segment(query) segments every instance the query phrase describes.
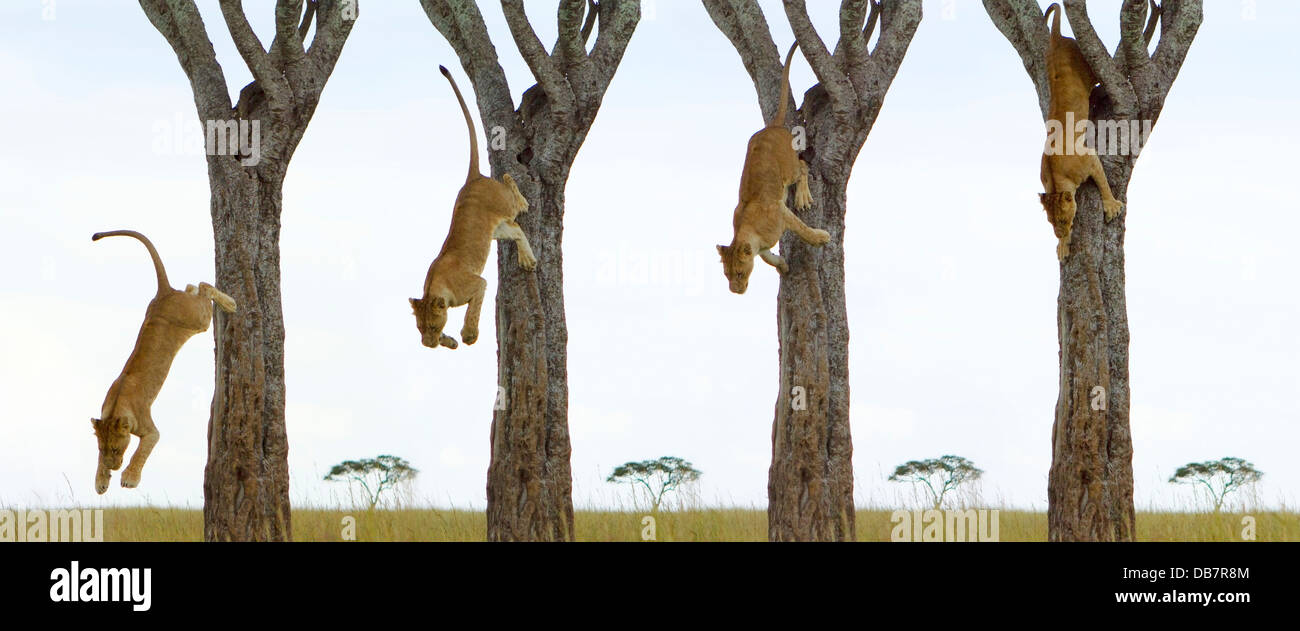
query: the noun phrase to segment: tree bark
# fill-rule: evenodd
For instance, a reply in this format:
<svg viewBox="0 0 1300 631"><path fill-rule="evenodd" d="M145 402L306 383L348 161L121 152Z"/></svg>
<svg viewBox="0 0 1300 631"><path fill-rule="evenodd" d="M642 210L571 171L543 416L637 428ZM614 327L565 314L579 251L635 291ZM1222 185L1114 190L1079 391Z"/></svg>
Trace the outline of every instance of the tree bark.
<svg viewBox="0 0 1300 631"><path fill-rule="evenodd" d="M1060 265L1060 288L1058 296L1059 388L1052 435L1053 460L1049 474L1049 541L1133 541L1135 536L1128 358L1129 340L1125 290L1124 243L1128 184L1144 138L1126 152L1102 151L1101 160L1112 194L1126 206L1112 221L1105 221L1099 190L1091 179L1078 189L1069 256ZM1108 53L1092 26L1085 5L1079 0L1064 0L1065 11L1081 52L1102 84L1093 90L1089 116L1098 130L1103 122L1139 123L1138 128L1152 129L1202 20L1201 0L1167 0L1150 12L1146 0L1125 0L1120 16L1121 38L1114 54ZM1050 91L1046 66L1048 32L1042 11L1034 0L983 0L988 15L1018 53L1035 86L1044 120L1049 114ZM1147 52L1159 22L1160 39L1153 54Z"/></svg>
<svg viewBox="0 0 1300 631"><path fill-rule="evenodd" d="M1058 297L1058 333L1060 348L1060 385L1053 429L1053 459L1049 475L1049 541L1132 541L1135 537L1135 512L1133 496L1132 444L1129 421L1128 349L1129 333L1125 300L1123 247L1126 212L1106 223L1098 187L1090 181L1075 193L1078 206L1074 222L1070 255L1060 265L1060 289ZM1131 159L1102 160L1113 196L1126 203ZM1107 120L1111 112L1095 112L1094 120Z"/></svg>
<svg viewBox="0 0 1300 631"><path fill-rule="evenodd" d="M517 219L533 245L539 263L534 274L518 268L514 244L499 243L497 304L498 380L507 393L506 406L494 412L491 436L491 457L487 484L489 539L495 541L569 541L575 538L571 493L570 444L567 420L567 331L564 312L561 241L565 175L554 181L519 186L531 208Z"/></svg>
<svg viewBox="0 0 1300 631"><path fill-rule="evenodd" d="M420 0L432 24L451 44L472 82L488 142L489 158L494 179L510 173L530 207L517 218L539 261L533 273L518 268L514 243L498 242L498 289L496 294L499 386L505 390L505 404L494 410L487 487L487 538L492 541L569 541L575 538L572 501L571 450L567 420L567 341L562 272L564 194L570 170L640 18L640 0L561 0L557 16L559 37L549 54L528 22L521 0L502 0L502 9L516 45L538 83L524 92L517 110L479 9L472 0ZM594 30L597 39L588 53L586 43Z"/></svg>
<svg viewBox="0 0 1300 631"><path fill-rule="evenodd" d="M847 187L852 167L880 111L886 94L921 19L921 3L908 0L873 2L845 0L840 8L840 39L833 52L827 49L812 25L803 0L785 0L785 10L800 47L820 82L806 93L802 106L789 115L808 142L800 157L809 165L809 186L814 205L800 217L810 226L827 230L832 240L821 247L809 246L792 233L784 234L779 248L790 269L782 276L777 301L780 377L772 433L773 450L768 483L770 541L850 541L855 539L855 509L853 499L852 443L849 418L848 325L844 285L844 221L847 208ZM770 120L787 94L779 94L781 61L760 8L751 0L703 0L712 19L733 44L754 81L765 120ZM867 47L877 23L881 30L874 50Z"/></svg>
<svg viewBox="0 0 1300 631"><path fill-rule="evenodd" d="M217 321L216 383L208 432L209 448L204 483L204 534L208 541L282 541L292 539L287 462L288 442L285 420L284 333L280 284L279 243L282 179L273 173L269 178L216 164L211 182L217 285L236 299L239 309Z"/></svg>
<svg viewBox="0 0 1300 631"><path fill-rule="evenodd" d="M209 450L204 483L204 536L206 541L284 541L292 538L285 416L284 330L281 302L279 244L283 182L289 161L303 137L357 15L357 0L276 0L275 35L268 50L252 30L238 0L221 0L220 9L228 31L254 78L232 105L225 78L194 0L139 0L144 13L172 47L191 85L200 122L205 130L233 125L241 137L218 137L209 130L206 149L214 234L217 287L237 300L236 314L216 313L213 328L216 341L215 386L208 431ZM315 33L308 47L305 39L314 22Z"/></svg>

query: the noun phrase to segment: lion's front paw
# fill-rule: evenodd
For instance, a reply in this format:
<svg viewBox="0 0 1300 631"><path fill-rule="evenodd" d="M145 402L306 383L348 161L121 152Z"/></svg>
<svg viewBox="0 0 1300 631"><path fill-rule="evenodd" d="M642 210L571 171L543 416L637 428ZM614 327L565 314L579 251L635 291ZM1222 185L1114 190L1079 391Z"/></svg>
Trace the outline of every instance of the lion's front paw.
<svg viewBox="0 0 1300 631"><path fill-rule="evenodd" d="M1109 221L1119 215L1123 208L1123 204L1117 200L1107 201L1103 200L1104 211L1106 220Z"/></svg>
<svg viewBox="0 0 1300 631"><path fill-rule="evenodd" d="M120 484L124 488L136 488L139 484L142 473L128 469L122 473Z"/></svg>
<svg viewBox="0 0 1300 631"><path fill-rule="evenodd" d="M814 245L820 246L830 242L831 236L829 232L824 230L819 229L813 231L813 236L811 243Z"/></svg>
<svg viewBox="0 0 1300 631"><path fill-rule="evenodd" d="M1057 252L1058 256L1058 261L1064 261L1069 253L1069 243L1067 239L1059 239L1058 242Z"/></svg>
<svg viewBox="0 0 1300 631"><path fill-rule="evenodd" d="M442 334L438 345L451 349L456 349L458 345L457 341L453 338L445 334Z"/></svg>
<svg viewBox="0 0 1300 631"><path fill-rule="evenodd" d="M461 337L463 342L468 345L473 345L477 340L479 333L478 328L464 327L461 332Z"/></svg>
<svg viewBox="0 0 1300 631"><path fill-rule="evenodd" d="M530 271L535 269L537 265L537 258L530 252L522 250L519 253L519 266L525 270Z"/></svg>
<svg viewBox="0 0 1300 631"><path fill-rule="evenodd" d="M95 487L97 494L101 495L105 494L108 489L110 481L110 476L106 475L105 476L96 478Z"/></svg>

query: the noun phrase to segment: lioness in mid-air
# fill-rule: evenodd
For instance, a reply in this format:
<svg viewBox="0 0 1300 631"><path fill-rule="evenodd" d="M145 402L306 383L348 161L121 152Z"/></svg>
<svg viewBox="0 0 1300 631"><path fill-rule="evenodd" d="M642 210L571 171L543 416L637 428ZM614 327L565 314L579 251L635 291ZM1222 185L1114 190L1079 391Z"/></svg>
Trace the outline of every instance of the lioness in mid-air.
<svg viewBox="0 0 1300 631"><path fill-rule="evenodd" d="M493 239L511 239L517 244L519 265L526 270L533 270L538 263L525 234L515 220L518 214L526 211L529 205L508 173L499 181L483 176L479 171L478 148L475 129L469 109L449 71L440 65L440 70L450 83L462 110L469 130L470 156L468 176L455 201L449 232L440 252L429 268L425 278L423 298L410 299L423 345L432 348L443 346L454 349L458 346L455 340L442 332L447 322L448 309L468 304L461 336L466 345L477 341L479 318L487 283L480 275L485 266Z"/></svg>
<svg viewBox="0 0 1300 631"><path fill-rule="evenodd" d="M113 236L131 236L142 242L148 250L153 262L157 279L157 293L149 304L133 350L122 372L109 389L99 419L91 419L100 453L95 486L98 494L106 493L112 472L120 468L132 434L140 438L138 446L121 478L121 486L134 489L139 483L143 466L161 436L151 417L151 407L168 375L174 357L189 338L208 329L212 318L212 302L231 314L236 310L235 300L208 284L188 285L184 291L175 290L169 284L164 266L153 244L143 235L134 231L120 230L93 234L92 240Z"/></svg>
<svg viewBox="0 0 1300 631"><path fill-rule="evenodd" d="M1089 120L1090 111L1089 98L1092 90L1098 81L1074 39L1061 35L1061 7L1054 3L1045 10L1044 19L1051 17L1052 22L1046 59L1050 92L1049 120L1062 127L1065 142L1070 145L1069 151L1052 150L1050 126L1048 144L1042 157L1040 175L1045 192L1039 197L1058 238L1058 260L1063 260L1068 256L1073 221L1077 210L1074 194L1077 188L1091 177L1100 190L1107 222L1120 213L1123 205L1113 197L1100 160L1094 148L1080 145L1074 142L1076 130L1064 128L1068 119L1080 122Z"/></svg>
<svg viewBox="0 0 1300 631"><path fill-rule="evenodd" d="M788 265L782 257L771 252L770 248L777 244L786 230L792 230L807 243L820 246L830 241L830 233L809 227L786 206L789 185L796 184L795 207L800 210L810 208L812 200L808 185L809 168L793 148L794 136L784 126L788 109L789 75L792 58L798 46L797 41L790 49L785 62L778 111L764 129L754 134L749 141L741 181L739 201L733 216L734 237L730 245L717 245L731 292L743 294L754 266L755 254L784 274L788 271Z"/></svg>

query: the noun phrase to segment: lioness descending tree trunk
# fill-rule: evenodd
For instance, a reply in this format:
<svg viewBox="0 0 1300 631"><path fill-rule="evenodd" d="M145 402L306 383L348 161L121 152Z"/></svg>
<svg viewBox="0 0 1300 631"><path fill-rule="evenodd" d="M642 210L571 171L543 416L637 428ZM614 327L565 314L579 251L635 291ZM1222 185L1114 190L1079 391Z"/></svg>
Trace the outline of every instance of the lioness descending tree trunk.
<svg viewBox="0 0 1300 631"><path fill-rule="evenodd" d="M561 243L565 188L570 170L640 18L640 0L560 0L558 12L558 39L549 55L529 23L521 0L501 0L506 20L520 52L538 83L525 92L517 109L480 12L473 0L420 0L431 22L453 47L473 85L488 142L492 177L509 173L530 205L517 219L539 260L534 272L523 271L515 262L514 244L499 242L496 306L499 385L505 392L504 407L494 411L487 489L487 537L495 541L565 541L574 539L567 401L567 334L563 300ZM594 29L598 34L590 53L587 42Z"/></svg>
<svg viewBox="0 0 1300 631"><path fill-rule="evenodd" d="M832 53L812 26L803 0L785 0L785 10L801 50L820 82L806 92L802 108L790 111L790 124L802 127L805 143L799 156L808 164L812 208L800 214L806 224L829 231L832 241L821 247L808 245L791 231L782 238L780 250L790 269L781 279L777 308L780 349L780 387L775 410L772 463L769 473L769 539L774 541L855 539L849 403L847 314L844 289L844 218L847 206L847 186L853 165L869 133L921 19L921 0L843 0L840 9L840 38ZM757 89L764 120L771 118L788 94L778 94L783 64L762 12L755 0L703 0L710 17L736 48ZM875 48L867 47L878 22L881 30Z"/></svg>
<svg viewBox="0 0 1300 631"><path fill-rule="evenodd" d="M145 14L173 48L191 84L200 119L207 134L207 159L215 243L216 284L240 305L236 314L216 320L216 382L209 426L209 449L204 486L204 538L209 541L291 540L284 376L284 330L281 306L279 243L282 185L289 161L303 135L358 13L355 0L278 0L275 9L275 35L268 52L250 27L239 0L221 0L220 7L226 26L255 80L241 91L238 103L232 106L226 82L194 0L139 0ZM303 45L314 24L315 34L306 50Z"/></svg>
<svg viewBox="0 0 1300 631"><path fill-rule="evenodd" d="M1053 428L1053 460L1049 478L1049 539L1055 541L1130 541L1135 538L1128 363L1129 334L1125 301L1124 250L1125 220L1129 207L1108 223L1104 218L1101 195L1091 180L1079 188L1069 256L1061 263L1058 320L1060 351L1060 384ZM1202 20L1201 0L1167 0L1149 9L1146 0L1125 0L1120 17L1120 41L1112 58L1091 26L1083 1L1067 0L1064 7L1080 49L1102 86L1092 92L1091 120L1100 140L1107 140L1098 150L1112 194L1123 202L1143 138L1130 133L1153 126ZM1041 8L1035 0L983 0L987 13L1018 52L1036 87L1044 120L1048 117L1049 90L1046 63L1049 30ZM1112 130L1128 132L1128 143L1114 146ZM1152 55L1147 51L1159 23L1160 40ZM1074 132L1066 128L1067 142L1073 142Z"/></svg>

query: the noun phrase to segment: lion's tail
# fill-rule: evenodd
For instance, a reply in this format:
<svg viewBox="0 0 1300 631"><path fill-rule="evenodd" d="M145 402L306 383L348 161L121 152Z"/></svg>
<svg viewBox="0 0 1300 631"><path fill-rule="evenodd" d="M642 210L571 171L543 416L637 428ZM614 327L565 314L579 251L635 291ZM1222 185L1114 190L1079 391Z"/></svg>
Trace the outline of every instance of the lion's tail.
<svg viewBox="0 0 1300 631"><path fill-rule="evenodd" d="M1051 36L1053 43L1058 41L1062 38L1061 25L1061 6L1057 3L1053 3L1044 11L1044 20L1050 16L1052 21L1051 28Z"/></svg>
<svg viewBox="0 0 1300 631"><path fill-rule="evenodd" d="M479 165L479 156L476 132L470 111L454 79L448 69L444 66L439 66L440 71L450 83L464 115L469 133L470 147L470 156L467 183L481 176Z"/></svg>
<svg viewBox="0 0 1300 631"><path fill-rule="evenodd" d="M97 241L102 238L116 236L129 236L141 241L147 249L152 259L157 277L158 289L158 294L161 295L171 290L163 262L151 241L139 232L128 230L117 230L92 234L92 241Z"/></svg>
<svg viewBox="0 0 1300 631"><path fill-rule="evenodd" d="M768 124L769 127L783 127L787 116L788 110L790 83L789 78L793 55L799 46L797 40L789 50L784 65L782 82L779 97L780 100L778 110L774 117Z"/></svg>

